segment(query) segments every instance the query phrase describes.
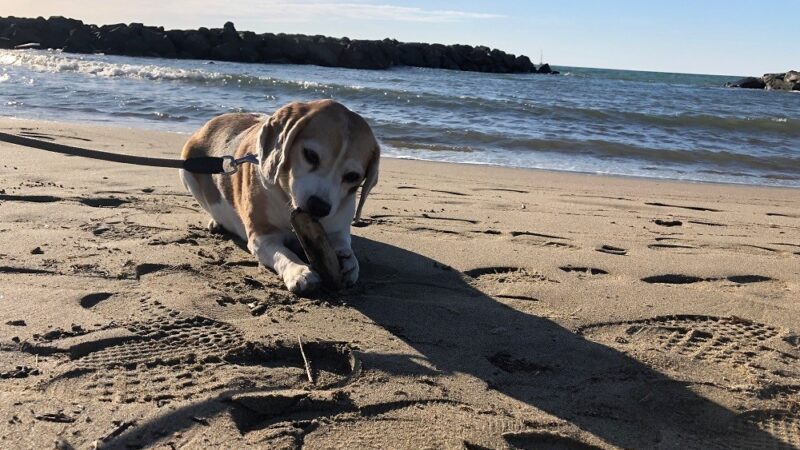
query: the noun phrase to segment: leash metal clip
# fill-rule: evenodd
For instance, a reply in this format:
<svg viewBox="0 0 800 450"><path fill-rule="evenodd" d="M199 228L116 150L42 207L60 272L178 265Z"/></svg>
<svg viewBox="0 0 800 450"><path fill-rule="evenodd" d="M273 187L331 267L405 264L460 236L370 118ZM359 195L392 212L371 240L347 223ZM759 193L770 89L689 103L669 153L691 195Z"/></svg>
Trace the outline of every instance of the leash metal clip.
<svg viewBox="0 0 800 450"><path fill-rule="evenodd" d="M258 164L258 157L253 154L249 154L245 156L237 159L230 155L222 156L222 166L223 174L228 175L232 175L238 172L239 166L245 163Z"/></svg>

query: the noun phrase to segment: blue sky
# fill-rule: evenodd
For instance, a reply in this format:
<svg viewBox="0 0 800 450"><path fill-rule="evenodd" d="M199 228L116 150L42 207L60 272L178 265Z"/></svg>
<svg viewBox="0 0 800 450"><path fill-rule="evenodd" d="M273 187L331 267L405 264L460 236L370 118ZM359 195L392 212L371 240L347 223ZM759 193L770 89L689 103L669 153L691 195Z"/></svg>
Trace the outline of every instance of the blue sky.
<svg viewBox="0 0 800 450"><path fill-rule="evenodd" d="M800 68L800 50L797 46L798 28L798 3L785 0L775 0L768 3L708 0L638 1L623 0L473 1L317 0L297 1L247 0L142 0L120 3L108 0L4 0L0 15L36 16L67 15L91 23L140 22L172 28L217 27L229 19L241 30L315 34L374 39L390 37L405 41L481 44L527 55L537 64L542 50L546 62L559 65L735 75L754 75Z"/></svg>

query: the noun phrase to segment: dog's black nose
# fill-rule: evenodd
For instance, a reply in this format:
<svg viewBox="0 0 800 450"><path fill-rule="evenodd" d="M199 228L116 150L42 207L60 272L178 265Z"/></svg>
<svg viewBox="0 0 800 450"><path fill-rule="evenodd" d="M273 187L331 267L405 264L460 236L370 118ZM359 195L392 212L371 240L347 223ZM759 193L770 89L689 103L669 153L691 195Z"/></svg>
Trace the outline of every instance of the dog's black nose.
<svg viewBox="0 0 800 450"><path fill-rule="evenodd" d="M331 209L331 205L327 202L316 196L312 196L308 199L306 208L308 213L317 218L325 217L329 214Z"/></svg>

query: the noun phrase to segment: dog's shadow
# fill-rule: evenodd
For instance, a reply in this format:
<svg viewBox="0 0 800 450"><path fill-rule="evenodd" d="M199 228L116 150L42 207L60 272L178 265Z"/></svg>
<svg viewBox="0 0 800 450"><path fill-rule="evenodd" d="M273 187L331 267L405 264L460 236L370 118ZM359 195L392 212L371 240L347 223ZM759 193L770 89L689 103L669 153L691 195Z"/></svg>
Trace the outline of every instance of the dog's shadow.
<svg viewBox="0 0 800 450"><path fill-rule="evenodd" d="M487 387L571 423L613 445L628 448L706 446L727 441L729 429L738 419L734 412L692 391L687 383L676 381L615 349L586 339L552 321L510 308L471 286L463 275L426 257L385 243L354 237L353 246L360 259L363 294L349 300L352 306L416 350L443 374L469 374L486 383ZM749 443L758 443L763 448L778 448L786 445L752 425L747 431ZM397 357L397 366L407 364L406 357ZM380 362L391 366L392 359L384 356Z"/></svg>

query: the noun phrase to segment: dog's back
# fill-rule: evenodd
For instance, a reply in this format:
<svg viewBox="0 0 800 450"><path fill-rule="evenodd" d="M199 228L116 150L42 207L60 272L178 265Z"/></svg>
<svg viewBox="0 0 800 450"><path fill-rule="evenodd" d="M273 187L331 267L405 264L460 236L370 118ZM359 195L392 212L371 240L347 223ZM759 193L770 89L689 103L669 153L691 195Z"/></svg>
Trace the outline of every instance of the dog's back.
<svg viewBox="0 0 800 450"><path fill-rule="evenodd" d="M191 136L182 149L181 157L185 159L208 156L214 156L233 155L238 148L247 131L262 123L266 120L266 116L256 114L240 113L232 113L219 116L209 121L200 129Z"/></svg>
<svg viewBox="0 0 800 450"><path fill-rule="evenodd" d="M181 157L185 159L201 157L218 157L229 155L239 157L248 150L246 143L256 137L260 128L267 119L265 115L242 113L232 113L219 116L209 121L189 138L182 150ZM236 204L230 182L225 183L219 175L215 181L214 175L190 173L182 169L180 175L185 186L203 208L211 215L215 222L209 224L210 229L218 225L244 239L244 229L239 216L232 206Z"/></svg>

